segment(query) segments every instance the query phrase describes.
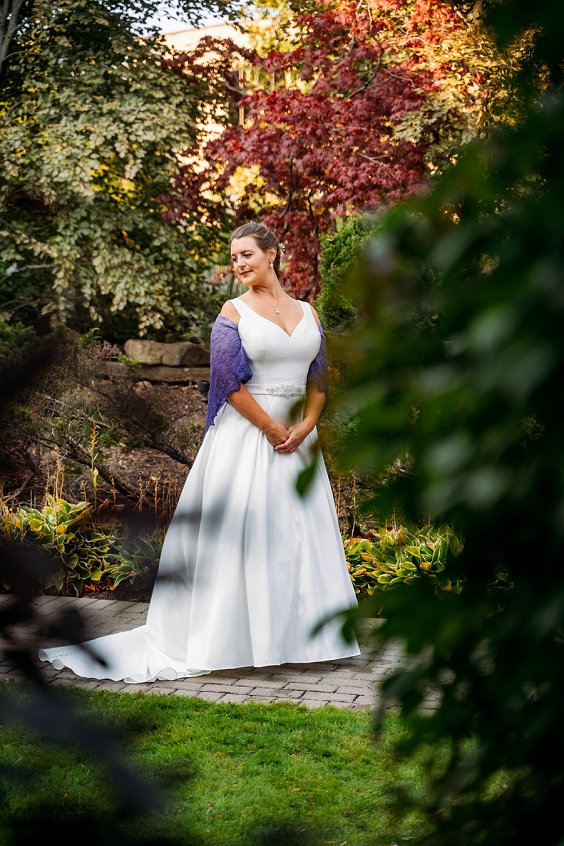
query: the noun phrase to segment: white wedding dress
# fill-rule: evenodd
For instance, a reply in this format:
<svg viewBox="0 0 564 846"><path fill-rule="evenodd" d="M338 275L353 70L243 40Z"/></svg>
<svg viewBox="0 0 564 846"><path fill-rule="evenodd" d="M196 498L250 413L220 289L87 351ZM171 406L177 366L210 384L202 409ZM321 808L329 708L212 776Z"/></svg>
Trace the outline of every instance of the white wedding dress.
<svg viewBox="0 0 564 846"><path fill-rule="evenodd" d="M295 453L279 455L261 432L226 402L206 433L182 491L163 544L156 582L144 626L88 641L88 652L78 645L40 649L39 658L60 669L66 666L82 677L138 683L208 674L213 670L325 661L361 654L358 643L345 641L340 631L341 621L335 618L312 636L313 627L322 619L358 604L347 566L332 493L322 454L318 451L315 478L302 498L294 488L298 472L310 464L316 431L307 437ZM239 334L254 376L245 386L273 419L289 424L295 420L296 405L303 416L307 370L320 349L320 333L309 304L302 303L303 317L291 335L238 299L232 301L240 315ZM95 659L90 650L103 659L103 664Z"/></svg>

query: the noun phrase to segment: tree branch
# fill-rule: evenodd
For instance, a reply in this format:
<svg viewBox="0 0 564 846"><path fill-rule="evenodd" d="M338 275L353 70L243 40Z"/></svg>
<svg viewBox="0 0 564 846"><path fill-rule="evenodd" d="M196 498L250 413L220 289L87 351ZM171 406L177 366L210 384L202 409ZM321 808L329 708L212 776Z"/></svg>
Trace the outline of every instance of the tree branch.
<svg viewBox="0 0 564 846"><path fill-rule="evenodd" d="M386 155L375 157L369 156L365 154L360 151L356 150L356 154L366 159L371 162L379 164L390 168L390 164L384 160L388 157Z"/></svg>
<svg viewBox="0 0 564 846"><path fill-rule="evenodd" d="M0 279L0 284L6 280L17 273L23 272L29 270L37 269L52 268L52 263L47 264L35 264L25 265L21 267L17 267L13 270L6 274Z"/></svg>
<svg viewBox="0 0 564 846"><path fill-rule="evenodd" d="M8 52L16 31L21 10L24 0L13 0L11 12L9 8L9 0L4 0L0 20L0 79L9 54Z"/></svg>

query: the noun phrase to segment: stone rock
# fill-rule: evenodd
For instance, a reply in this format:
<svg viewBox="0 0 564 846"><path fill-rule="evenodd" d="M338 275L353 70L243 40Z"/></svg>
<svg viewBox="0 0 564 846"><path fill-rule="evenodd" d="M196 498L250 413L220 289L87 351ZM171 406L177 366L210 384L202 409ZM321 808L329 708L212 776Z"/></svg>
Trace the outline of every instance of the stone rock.
<svg viewBox="0 0 564 846"><path fill-rule="evenodd" d="M170 367L197 367L208 366L210 361L209 350L201 344L188 341L165 343L148 340L136 339L130 339L124 343L124 352L129 358L136 359L143 365L157 366L162 365Z"/></svg>
<svg viewBox="0 0 564 846"><path fill-rule="evenodd" d="M141 364L161 364L162 350L163 344L152 341L145 341L136 339L126 340L124 347L124 352L130 358L138 360Z"/></svg>
<svg viewBox="0 0 564 846"><path fill-rule="evenodd" d="M163 352L162 364L169 366L183 366L191 367L208 365L210 360L209 352L205 347L189 342L177 342L164 345L167 347Z"/></svg>
<svg viewBox="0 0 564 846"><path fill-rule="evenodd" d="M108 377L117 377L122 375L126 372L138 382L145 382L154 383L159 382L171 384L188 384L196 386L202 380L210 380L210 368L206 366L198 367L173 367L161 365L142 365L126 371L127 365L120 362L105 362L105 370Z"/></svg>

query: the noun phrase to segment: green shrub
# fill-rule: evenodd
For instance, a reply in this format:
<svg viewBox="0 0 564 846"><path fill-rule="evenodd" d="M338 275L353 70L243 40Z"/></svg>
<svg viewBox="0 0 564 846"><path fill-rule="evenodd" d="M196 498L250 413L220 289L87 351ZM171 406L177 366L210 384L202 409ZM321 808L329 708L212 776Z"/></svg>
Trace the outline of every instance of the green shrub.
<svg viewBox="0 0 564 846"><path fill-rule="evenodd" d="M11 323L7 323L4 319L0 317L0 372L6 368L15 358L18 358L24 354L28 348L29 344L36 338L36 334L33 328L29 327L18 321Z"/></svg>
<svg viewBox="0 0 564 846"><path fill-rule="evenodd" d="M357 316L357 308L352 294L347 285L351 271L357 266L367 240L370 236L374 236L377 226L376 221L368 216L351 217L335 233L327 234L321 237L321 250L320 271L322 279L321 290L315 304L325 329L330 332L339 332L344 331L353 325Z"/></svg>

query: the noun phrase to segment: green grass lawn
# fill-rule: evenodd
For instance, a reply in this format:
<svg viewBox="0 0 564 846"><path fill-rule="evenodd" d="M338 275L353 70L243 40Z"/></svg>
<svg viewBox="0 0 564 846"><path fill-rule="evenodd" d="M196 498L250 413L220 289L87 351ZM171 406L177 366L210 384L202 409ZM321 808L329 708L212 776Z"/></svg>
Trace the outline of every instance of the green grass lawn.
<svg viewBox="0 0 564 846"><path fill-rule="evenodd" d="M78 846L91 842L84 839L90 831L93 843L104 844L103 831L117 827L128 843L221 844L332 844L362 846L393 843L424 833L423 821L410 812L399 818L393 814L395 784L419 792L422 781L419 765L400 763L393 754L394 742L404 735L407 727L397 715L388 715L383 733L373 736L371 713L327 707L311 710L293 703L265 704L214 704L195 698L69 689L59 693L77 709L82 720L102 725L122 739L123 759L134 771L163 788L164 804L155 814L136 814L129 820L120 814L117 789L109 774L77 745L49 743L3 716L0 738L0 768L16 767L5 783L0 810L0 842L9 846L31 842L38 819L46 826L76 824L84 834L76 842ZM17 685L2 686L2 690L22 702L29 693Z"/></svg>

